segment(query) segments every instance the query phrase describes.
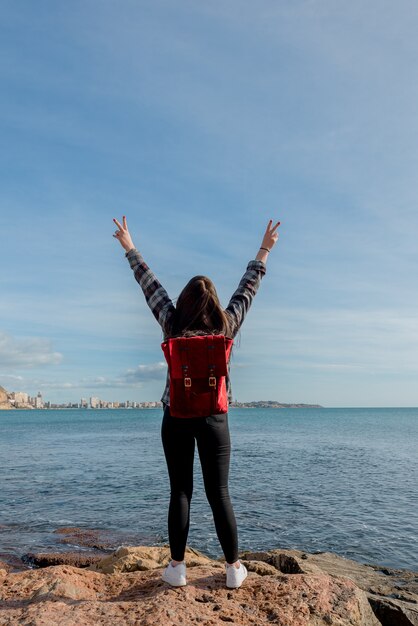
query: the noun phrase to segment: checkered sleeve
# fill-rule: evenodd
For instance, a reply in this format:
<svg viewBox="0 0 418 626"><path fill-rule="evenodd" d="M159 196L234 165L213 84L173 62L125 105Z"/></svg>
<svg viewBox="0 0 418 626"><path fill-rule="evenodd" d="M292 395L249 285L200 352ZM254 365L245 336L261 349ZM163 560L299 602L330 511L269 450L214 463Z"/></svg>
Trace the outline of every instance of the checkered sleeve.
<svg viewBox="0 0 418 626"><path fill-rule="evenodd" d="M243 322L246 315L259 288L262 278L266 272L266 264L259 260L252 260L248 263L246 271L242 277L236 290L233 294L228 305L225 310L232 322L233 327L232 332L232 338L236 335Z"/></svg>
<svg viewBox="0 0 418 626"><path fill-rule="evenodd" d="M175 308L168 294L145 262L140 252L133 248L125 254L134 273L134 277L140 286L144 294L146 301L152 312L165 334L169 331L170 322Z"/></svg>

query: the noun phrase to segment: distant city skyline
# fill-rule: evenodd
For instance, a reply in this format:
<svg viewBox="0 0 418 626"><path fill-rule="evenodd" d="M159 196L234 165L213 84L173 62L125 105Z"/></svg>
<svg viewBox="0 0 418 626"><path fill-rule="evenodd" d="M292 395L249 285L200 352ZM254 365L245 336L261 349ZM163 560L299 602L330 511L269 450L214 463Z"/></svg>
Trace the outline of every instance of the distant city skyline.
<svg viewBox="0 0 418 626"><path fill-rule="evenodd" d="M249 262L256 255L268 219L280 220L279 239L267 262L267 272L236 341L231 366L232 394L242 402L266 398L331 407L418 406L418 292L416 288L418 219L416 178L418 85L416 79L418 5L409 1L384 4L316 2L277 3L272 1L195 3L185 0L170 6L164 2L118 4L76 0L70 3L3 3L0 45L3 94L0 104L1 149L0 234L0 384L6 388L44 394L54 403L66 398L75 403L87 393L123 401L128 397L159 402L165 386L166 366L160 346L162 335L116 239L112 219L126 214L133 241L174 301L191 276L203 273L214 280L222 304L226 306Z"/></svg>
<svg viewBox="0 0 418 626"><path fill-rule="evenodd" d="M42 396L40 391L34 396L22 391L15 391L5 390L12 408L22 409L27 408L39 409L62 408L153 408L162 407L162 403L158 401L141 401L125 399L124 402L104 399L97 396L81 397L78 402L61 400L60 402L52 402ZM0 390L5 388L0 384ZM1 403L0 397L0 408L2 408Z"/></svg>
<svg viewBox="0 0 418 626"><path fill-rule="evenodd" d="M0 384L0 409L8 408L21 409L29 408L38 409L71 408L94 409L98 408L102 409L121 408L162 408L162 402L158 401L145 401L129 400L121 401L106 400L97 396L93 396L82 398L77 402L67 401L62 401L58 403L54 403L49 400L43 398L41 392L37 392L36 396L30 396L27 392L6 390ZM258 400L246 402L240 402L235 398L230 404L231 407L236 406L249 406L270 408L291 407L302 407L326 408L319 405L315 405L296 403L286 404L276 400ZM4 390L11 406L6 408L2 402L2 391Z"/></svg>

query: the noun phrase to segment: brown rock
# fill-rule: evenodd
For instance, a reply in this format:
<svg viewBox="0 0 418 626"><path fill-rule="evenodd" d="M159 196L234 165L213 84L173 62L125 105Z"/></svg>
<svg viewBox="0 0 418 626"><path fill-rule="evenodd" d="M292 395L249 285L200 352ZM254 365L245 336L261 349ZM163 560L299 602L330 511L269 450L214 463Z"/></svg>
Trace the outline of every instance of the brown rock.
<svg viewBox="0 0 418 626"><path fill-rule="evenodd" d="M104 573L123 572L142 571L164 567L170 562L171 558L169 545L162 547L145 546L135 547L129 547L121 546L115 552L89 567L90 570ZM203 553L187 546L185 554L185 562L188 567L210 564L216 567L223 567L221 564L207 557Z"/></svg>
<svg viewBox="0 0 418 626"><path fill-rule="evenodd" d="M243 551L240 556L250 573L240 589L230 590L225 587L224 559L212 560L197 550L187 547L186 556L188 586L175 589L161 580L162 570L170 560L169 545L160 547L149 546L129 547L122 546L109 555L83 569L65 565L53 565L43 569L12 573L1 568L0 626L20 624L41 625L65 624L71 626L138 624L144 626L160 623L164 626L203 624L208 626L228 622L241 625L277 624L281 626L320 626L324 625L347 626L405 626L417 626L418 588L418 573L358 563L328 552L311 554L296 550L274 550L262 552Z"/></svg>
<svg viewBox="0 0 418 626"><path fill-rule="evenodd" d="M272 565L262 561L254 560L247 560L243 559L248 571L254 572L261 576L276 574L278 569Z"/></svg>
<svg viewBox="0 0 418 626"><path fill-rule="evenodd" d="M51 580L47 580L39 587L38 587L30 597L30 600L35 600L48 601L60 598L66 598L74 600L95 600L95 595L84 582L78 578L73 582L67 579L67 577L55 575Z"/></svg>
<svg viewBox="0 0 418 626"><path fill-rule="evenodd" d="M0 568L5 569L9 572L13 572L22 571L26 570L27 568L22 561L17 555L9 553L2 552L0 555Z"/></svg>
<svg viewBox="0 0 418 626"><path fill-rule="evenodd" d="M363 564L329 552L323 552L312 554L297 550L278 549L264 552L242 552L241 557L246 564L246 559L275 565L281 572L288 573L296 571L307 574L315 574L319 572L325 572L333 576L341 576L352 580L359 588L363 590L375 614L384 626L418 626L418 573L400 569L393 569L371 564Z"/></svg>
<svg viewBox="0 0 418 626"><path fill-rule="evenodd" d="M83 546L99 550L106 550L115 548L113 542L105 537L105 532L100 529L86 529L75 527L65 527L54 530L55 534L63 535L61 539L60 538L61 543Z"/></svg>
<svg viewBox="0 0 418 626"><path fill-rule="evenodd" d="M140 562L140 567L145 567L147 561L153 565L151 569L124 573L117 571L108 574L62 565L7 575L3 581L0 605L0 626L25 624L34 626L60 624L68 626L124 626L128 625L153 626L159 624L166 626L201 624L208 626L230 623L242 626L268 624L284 626L376 626L380 623L374 616L365 594L352 580L339 576L331 576L323 572L286 574L271 565L260 574L253 570L239 589L226 589L224 567L220 561L212 561L196 550L188 549L186 556L188 585L181 588L172 587L161 580L162 566L157 565L169 559L168 548L146 547L122 548L115 552L114 569L121 566L120 560L131 563L133 558ZM263 568L263 559L246 560L247 565ZM277 553L272 556L279 562Z"/></svg>

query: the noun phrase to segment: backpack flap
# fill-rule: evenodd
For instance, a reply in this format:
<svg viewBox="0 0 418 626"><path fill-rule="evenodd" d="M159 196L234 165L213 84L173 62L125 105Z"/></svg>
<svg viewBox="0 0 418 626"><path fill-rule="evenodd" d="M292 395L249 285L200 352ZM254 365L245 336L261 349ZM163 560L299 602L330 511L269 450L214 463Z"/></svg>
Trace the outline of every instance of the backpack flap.
<svg viewBox="0 0 418 626"><path fill-rule="evenodd" d="M209 335L205 336L181 337L170 339L161 344L170 371L170 375L173 379L184 378L183 366L187 365L191 376L194 378L206 378L208 375L208 366L213 365L215 376L225 376L228 372L228 363L233 340L220 335Z"/></svg>

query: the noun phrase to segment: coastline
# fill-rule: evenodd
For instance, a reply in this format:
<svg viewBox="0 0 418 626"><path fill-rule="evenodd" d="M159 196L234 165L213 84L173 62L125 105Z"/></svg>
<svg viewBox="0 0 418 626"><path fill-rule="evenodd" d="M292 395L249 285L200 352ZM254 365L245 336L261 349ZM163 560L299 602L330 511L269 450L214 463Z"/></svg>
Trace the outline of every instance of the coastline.
<svg viewBox="0 0 418 626"><path fill-rule="evenodd" d="M26 392L10 392L0 385L0 410L12 410L16 409L25 410L64 410L68 409L93 410L103 410L101 409L115 410L120 409L127 410L138 409L136 410L163 408L162 401L146 401L140 402L134 401L118 402L110 401L105 401L92 397L89 404L86 399L82 399L79 403L70 402L57 404L58 403L44 402L39 391L38 397L31 398ZM229 403L229 408L325 408L321 405L317 404L291 403L284 403L274 400L263 400L244 402L239 402L236 400ZM96 402L92 404L93 399Z"/></svg>
<svg viewBox="0 0 418 626"><path fill-rule="evenodd" d="M355 562L331 552L309 552L276 548L260 552L244 551L238 555L250 573L239 590L229 590L225 587L224 558L211 559L197 549L187 547L185 556L188 585L183 588L172 588L161 580L161 573L170 560L169 546L122 546L111 550L101 541L98 531L71 527L59 529L63 543L74 545L75 540L82 549L59 553L26 554L18 570L17 564L0 563L0 577L3 589L0 604L0 624L17 624L30 617L34 623L55 623L57 608L68 620L72 608L70 624L126 624L135 619L142 624L180 624L178 617L182 616L186 623L196 623L208 619L207 609L216 620L204 622L210 624L221 624L227 621L244 625L269 622L283 625L328 624L374 626L418 623L418 572ZM97 621L101 610L101 620Z"/></svg>

